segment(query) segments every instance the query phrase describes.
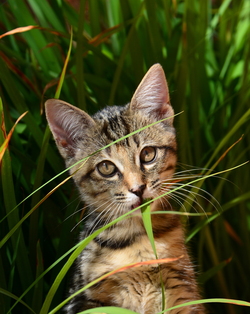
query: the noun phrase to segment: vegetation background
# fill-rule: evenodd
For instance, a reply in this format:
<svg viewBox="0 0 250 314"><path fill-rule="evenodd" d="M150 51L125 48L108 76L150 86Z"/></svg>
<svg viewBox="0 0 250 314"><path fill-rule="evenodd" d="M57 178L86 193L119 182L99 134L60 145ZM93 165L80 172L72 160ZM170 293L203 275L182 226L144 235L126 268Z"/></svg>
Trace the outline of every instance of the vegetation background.
<svg viewBox="0 0 250 314"><path fill-rule="evenodd" d="M69 50L71 29L73 35L72 48L61 92L60 98L92 113L107 105L122 105L129 101L136 87L149 67L157 61L162 64L168 80L172 104L176 112L185 111L174 120L178 131L179 160L182 164L222 171L244 163L250 159L250 4L249 0L98 0L67 0L0 0L0 7L0 104L1 118L0 141L1 176L0 191L0 313L46 313L65 299L66 276L60 273L68 258L63 256L74 244L80 228L72 229L79 220L80 213L72 214L81 208L76 190L71 181L65 183L43 202L43 197L68 176L65 173L51 181L37 192L30 194L64 169L63 161L50 137L44 113L44 101L55 96L60 76ZM202 188L215 197L220 205L211 206L209 194L205 194L206 199L200 198L200 205L210 214L196 218L189 218L187 238L199 269L199 278L204 290L204 298L226 298L250 301L250 178L249 163L238 168L205 181ZM207 305L211 313L249 313L248 307L217 303ZM10 141L8 135L17 118L28 111L16 126ZM186 210L199 210L198 206L186 204ZM55 280L58 275L61 282L55 288ZM22 301L15 302L22 295ZM12 29L16 32L8 34Z"/></svg>

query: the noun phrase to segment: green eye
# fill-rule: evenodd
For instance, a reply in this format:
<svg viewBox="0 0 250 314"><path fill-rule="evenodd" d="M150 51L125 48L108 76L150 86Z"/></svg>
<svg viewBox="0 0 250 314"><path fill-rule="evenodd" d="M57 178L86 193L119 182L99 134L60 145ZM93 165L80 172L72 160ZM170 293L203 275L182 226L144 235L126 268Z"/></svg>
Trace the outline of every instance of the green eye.
<svg viewBox="0 0 250 314"><path fill-rule="evenodd" d="M143 148L140 154L140 161L145 164L154 161L154 160L156 156L156 148L154 147L147 147Z"/></svg>
<svg viewBox="0 0 250 314"><path fill-rule="evenodd" d="M112 162L108 161L104 161L100 163L97 166L97 168L100 174L105 177L109 177L113 176L117 172L117 168L116 167Z"/></svg>

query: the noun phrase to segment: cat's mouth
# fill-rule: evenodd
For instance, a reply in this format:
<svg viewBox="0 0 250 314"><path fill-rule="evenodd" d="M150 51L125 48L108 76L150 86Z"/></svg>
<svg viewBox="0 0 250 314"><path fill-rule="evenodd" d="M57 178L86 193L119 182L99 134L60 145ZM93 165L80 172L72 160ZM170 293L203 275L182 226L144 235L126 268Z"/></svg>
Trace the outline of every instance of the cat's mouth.
<svg viewBox="0 0 250 314"><path fill-rule="evenodd" d="M138 201L134 204L131 206L131 210L132 210L140 206L141 204L142 206L143 201L147 201L151 200L147 198L148 199L143 199L141 196ZM137 209L140 211L141 208Z"/></svg>
<svg viewBox="0 0 250 314"><path fill-rule="evenodd" d="M138 207L142 204L143 200L141 196L138 201L134 204L131 206L131 210L132 210Z"/></svg>

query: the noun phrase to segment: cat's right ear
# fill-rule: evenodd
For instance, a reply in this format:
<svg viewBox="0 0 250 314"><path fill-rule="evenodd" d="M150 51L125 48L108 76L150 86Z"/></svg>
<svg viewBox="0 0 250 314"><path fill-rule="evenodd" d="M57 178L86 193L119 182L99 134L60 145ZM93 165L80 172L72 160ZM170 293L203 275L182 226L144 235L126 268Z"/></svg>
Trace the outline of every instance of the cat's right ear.
<svg viewBox="0 0 250 314"><path fill-rule="evenodd" d="M45 110L48 123L61 155L66 159L71 158L75 155L75 151L77 146L77 142L85 137L89 129L90 128L95 126L94 120L86 113L78 108L58 99L48 99L45 104Z"/></svg>
<svg viewBox="0 0 250 314"><path fill-rule="evenodd" d="M154 64L148 71L137 88L133 96L129 107L132 112L140 112L144 115L148 117L152 121L158 121L162 119L169 118L163 122L168 125L172 126L174 113L173 109L170 103L169 91L165 75L163 69L160 64Z"/></svg>

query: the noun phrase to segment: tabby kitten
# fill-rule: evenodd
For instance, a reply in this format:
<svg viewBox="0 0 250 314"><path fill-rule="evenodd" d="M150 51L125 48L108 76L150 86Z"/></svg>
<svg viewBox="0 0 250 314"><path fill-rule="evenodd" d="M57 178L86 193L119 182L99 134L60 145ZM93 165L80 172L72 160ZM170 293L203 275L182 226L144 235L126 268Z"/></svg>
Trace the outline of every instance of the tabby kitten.
<svg viewBox="0 0 250 314"><path fill-rule="evenodd" d="M84 230L80 235L81 240L110 221L141 205L145 198L155 198L170 189L171 179L174 173L177 159L175 130L173 126L173 110L170 104L168 87L163 70L159 64L154 64L147 73L134 94L130 103L123 107L107 107L91 117L83 111L61 100L52 99L46 102L46 111L48 122L59 150L68 167L101 148L130 133L161 119L168 119L131 136L91 156L77 172L79 165L72 167L70 171L87 209L87 218ZM184 235L179 216L167 213L171 208L167 199L160 199L151 203L151 211L165 211L165 213L151 215L155 243L159 259L181 257L174 262L161 264L161 275L157 264L133 268L119 272L103 280L72 299L66 307L66 312L71 314L99 306L115 306L129 309L142 314L155 314L162 311L162 294L161 277L165 290L165 309L170 307L200 298L191 261L184 243ZM155 257L141 218L140 209L134 214L100 233L85 249L78 257L70 291L71 295L93 280L111 271L127 264L151 260ZM169 311L170 314L205 313L202 305L193 305Z"/></svg>

